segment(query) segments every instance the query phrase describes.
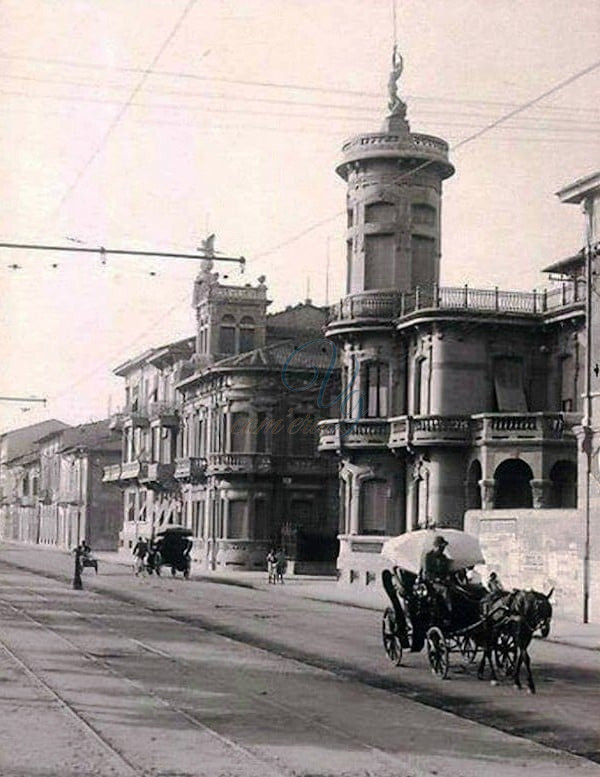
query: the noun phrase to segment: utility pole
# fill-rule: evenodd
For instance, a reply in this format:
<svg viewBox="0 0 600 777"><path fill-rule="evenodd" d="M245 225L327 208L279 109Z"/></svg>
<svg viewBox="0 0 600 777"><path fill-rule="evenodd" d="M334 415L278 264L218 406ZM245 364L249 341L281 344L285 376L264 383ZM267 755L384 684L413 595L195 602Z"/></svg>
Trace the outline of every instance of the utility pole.
<svg viewBox="0 0 600 777"><path fill-rule="evenodd" d="M591 201L585 200L583 206L586 219L585 271L586 277L586 301L585 312L586 330L585 334L586 342L585 377L583 433L583 443L586 461L584 507L584 548L583 571L583 620L585 624L589 623L590 607L590 545L591 501L591 488L593 444L592 405L592 315L593 273L592 224L593 205Z"/></svg>

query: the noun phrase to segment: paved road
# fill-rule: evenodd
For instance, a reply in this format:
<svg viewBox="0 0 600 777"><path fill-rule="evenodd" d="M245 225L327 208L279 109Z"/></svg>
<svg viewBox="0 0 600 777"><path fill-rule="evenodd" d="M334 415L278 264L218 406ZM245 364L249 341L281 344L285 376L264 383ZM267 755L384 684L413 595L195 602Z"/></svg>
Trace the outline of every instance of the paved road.
<svg viewBox="0 0 600 777"><path fill-rule="evenodd" d="M85 577L86 591L74 592L65 583L70 573L70 559L58 553L13 548L0 551L0 610L2 618L0 677L3 681L0 774L13 776L150 774L157 775L369 775L373 777L436 774L448 777L481 774L600 775L597 764L533 743L530 739L600 760L598 681L598 653L536 642L533 653L539 695L530 696L507 687L493 688L458 667L444 683L430 676L422 656L410 656L406 667L392 668L381 651L378 615L364 610L289 597L282 589L255 591L208 583L133 578L125 568L106 565L97 579Z"/></svg>

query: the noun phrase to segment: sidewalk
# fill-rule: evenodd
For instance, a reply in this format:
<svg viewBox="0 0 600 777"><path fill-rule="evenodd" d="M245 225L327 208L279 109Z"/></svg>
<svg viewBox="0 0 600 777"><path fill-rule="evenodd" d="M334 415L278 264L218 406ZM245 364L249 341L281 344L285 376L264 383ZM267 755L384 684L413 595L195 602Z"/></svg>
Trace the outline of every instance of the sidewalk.
<svg viewBox="0 0 600 777"><path fill-rule="evenodd" d="M374 583L370 586L355 587L347 584L340 584L334 578L309 576L288 576L284 584L276 586L286 595L382 612L390 604L387 595L379 583ZM600 651L600 623L583 624L553 617L551 632L545 641L591 650ZM241 571L229 572L225 571L211 572L192 572L191 579L220 584L263 590L275 587L267 582L267 572ZM120 553L97 553L98 558L112 563L130 565L130 561Z"/></svg>
<svg viewBox="0 0 600 777"><path fill-rule="evenodd" d="M295 576L287 576L284 584L276 587L281 595L289 596L370 610L382 613L389 603L387 596L378 581L369 587L356 587L346 584L341 584L331 577ZM585 624L554 618L547 641L600 652L600 623ZM267 590L276 588L267 582L267 572L221 571L217 572L203 571L192 571L191 579L216 584L234 586L258 590ZM61 549L31 545L23 543L3 541L2 545L11 550L24 550L22 561L24 567L43 569L43 559L59 555L72 557L71 553ZM115 573L119 566L132 567L132 558L116 552L98 552L94 554L99 560L101 573L103 564L111 565ZM33 566L27 558L42 562ZM19 559L14 559L14 563L20 563Z"/></svg>

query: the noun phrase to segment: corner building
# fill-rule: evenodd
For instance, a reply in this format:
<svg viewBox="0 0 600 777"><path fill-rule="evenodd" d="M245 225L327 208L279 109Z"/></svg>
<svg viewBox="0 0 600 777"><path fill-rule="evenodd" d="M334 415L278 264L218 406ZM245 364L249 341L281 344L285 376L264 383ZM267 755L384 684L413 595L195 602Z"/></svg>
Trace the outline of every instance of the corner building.
<svg viewBox="0 0 600 777"><path fill-rule="evenodd" d="M573 427L579 420L583 358L584 290L580 280L565 276L564 282L537 293L440 287L441 221L442 182L454 173L444 139L411 132L405 106L392 89L389 114L380 132L359 134L345 143L337 172L347 185L347 251L346 296L331 309L326 332L343 353L342 388L353 396L337 419L321 421L319 449L337 454L340 466L339 574L343 582L368 584L375 580L382 564L379 553L385 537L435 525L462 528L465 509L576 508L577 448Z"/></svg>

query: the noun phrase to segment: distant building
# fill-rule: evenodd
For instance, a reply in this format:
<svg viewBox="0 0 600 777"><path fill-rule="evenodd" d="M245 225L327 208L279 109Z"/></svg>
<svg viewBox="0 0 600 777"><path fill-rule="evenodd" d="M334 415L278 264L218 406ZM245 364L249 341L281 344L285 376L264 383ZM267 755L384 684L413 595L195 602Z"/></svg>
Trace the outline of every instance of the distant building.
<svg viewBox="0 0 600 777"><path fill-rule="evenodd" d="M124 490L124 517L120 546L130 549L137 535L152 536L170 524L181 523L193 531L195 559L208 569L263 569L269 547L284 544L297 569L334 570L337 553L337 480L334 466L316 454L317 422L330 412L318 406L319 382L305 390L298 390L313 379L313 364L323 373L330 362L333 350L321 337L326 313L308 302L268 316L266 289L262 278L256 287L222 285L207 259L194 285L193 305L197 316L196 337L149 351L115 370L126 379L127 398L138 403L122 415L123 457L121 464L105 470L105 482L118 482ZM337 372L335 368L321 405L336 396ZM154 401L169 403L162 415L153 411L151 395L157 385ZM300 348L314 339L321 342Z"/></svg>
<svg viewBox="0 0 600 777"><path fill-rule="evenodd" d="M340 457L340 555L337 562L342 581L367 584L375 579L382 565L379 553L385 537L436 525L462 528L465 510L506 511L576 508L577 480L577 445L574 427L580 422L582 409L585 289L580 276L565 275L561 281L533 293L440 286L442 182L454 173L445 141L433 136L412 133L405 117L406 107L397 99L380 132L363 133L345 142L337 172L347 184L347 260L346 295L331 311L325 332L343 352L342 388L357 391L353 402L339 418L321 422L319 449Z"/></svg>
<svg viewBox="0 0 600 777"><path fill-rule="evenodd" d="M121 443L119 438L109 428L108 420L70 427L55 421L47 425L41 434L27 437L27 443L20 446L21 454L6 461L3 465L5 478L12 486L0 510L0 530L4 538L71 549L83 538L96 550L116 550L121 511L121 494L117 488L105 485L102 480L104 468L120 458ZM7 433L6 437L18 434L21 430Z"/></svg>

